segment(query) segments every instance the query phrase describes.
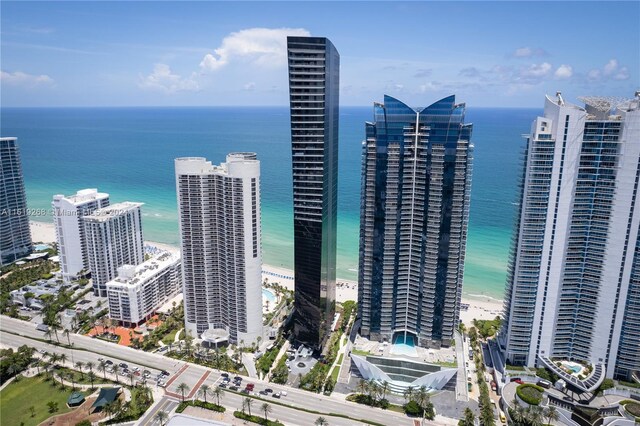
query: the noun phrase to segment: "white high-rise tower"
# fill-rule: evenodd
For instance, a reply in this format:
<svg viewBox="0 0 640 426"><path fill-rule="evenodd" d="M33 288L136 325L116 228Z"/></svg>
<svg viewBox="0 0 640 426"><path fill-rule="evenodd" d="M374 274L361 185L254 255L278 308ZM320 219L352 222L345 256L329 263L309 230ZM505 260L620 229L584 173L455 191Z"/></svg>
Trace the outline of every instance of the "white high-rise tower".
<svg viewBox="0 0 640 426"><path fill-rule="evenodd" d="M230 153L225 162L217 166L203 158L177 158L175 162L182 258L183 291L185 308L185 327L192 335L212 344L227 340L231 343L249 345L262 335L261 248L260 213L260 164L254 153Z"/></svg>
<svg viewBox="0 0 640 426"><path fill-rule="evenodd" d="M89 272L90 268L85 239L83 218L96 210L109 205L109 195L105 193L100 193L95 189L86 189L78 191L75 195L67 197L63 195L54 195L52 205L55 226L63 280L68 283L73 279L77 278L81 271Z"/></svg>
<svg viewBox="0 0 640 426"><path fill-rule="evenodd" d="M546 98L544 115L535 119L527 143L516 238L513 249L505 299L505 322L501 341L508 364L545 366L565 378L557 363L559 359L587 362L593 365L593 372L584 378L566 377L566 381L581 391L593 391L606 376L629 380L640 368L640 248L638 236L640 225L640 208L636 205L640 178L640 97L630 100L584 97L585 107L569 104L558 94L556 99Z"/></svg>

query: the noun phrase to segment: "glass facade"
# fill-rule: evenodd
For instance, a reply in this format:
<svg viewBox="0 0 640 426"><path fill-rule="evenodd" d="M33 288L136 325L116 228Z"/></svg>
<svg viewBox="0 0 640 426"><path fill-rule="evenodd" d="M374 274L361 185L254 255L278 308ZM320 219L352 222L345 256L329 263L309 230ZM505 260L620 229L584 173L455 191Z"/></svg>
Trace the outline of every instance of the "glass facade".
<svg viewBox="0 0 640 426"><path fill-rule="evenodd" d="M297 341L307 344L319 350L329 334L335 311L337 197L339 98L339 54L329 39L318 37L288 37L288 59L290 99L294 205L294 248L295 294L294 334Z"/></svg>
<svg viewBox="0 0 640 426"><path fill-rule="evenodd" d="M8 264L31 253L32 249L32 244L28 218L25 189L19 150L16 138L0 138L0 265Z"/></svg>
<svg viewBox="0 0 640 426"><path fill-rule="evenodd" d="M464 123L465 104L456 104L454 96L447 97L421 110L415 110L394 98L385 95L384 104L374 104L374 123L366 123L366 138L363 147L359 280L359 316L362 320L361 334L372 339L392 341L394 334L407 333L418 338L418 345L436 347L451 344L459 315L467 231L472 165L471 125Z"/></svg>

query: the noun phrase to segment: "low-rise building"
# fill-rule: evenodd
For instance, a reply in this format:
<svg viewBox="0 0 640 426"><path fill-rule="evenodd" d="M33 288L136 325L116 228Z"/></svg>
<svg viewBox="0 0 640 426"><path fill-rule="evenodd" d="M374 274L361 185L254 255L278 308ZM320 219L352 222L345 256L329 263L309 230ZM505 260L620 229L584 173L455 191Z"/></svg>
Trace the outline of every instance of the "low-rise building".
<svg viewBox="0 0 640 426"><path fill-rule="evenodd" d="M165 252L137 266L129 265L124 265L118 268L118 276L106 284L110 312L109 315L111 319L116 320L127 326L136 326L153 316L157 309L181 291L181 262L179 253Z"/></svg>

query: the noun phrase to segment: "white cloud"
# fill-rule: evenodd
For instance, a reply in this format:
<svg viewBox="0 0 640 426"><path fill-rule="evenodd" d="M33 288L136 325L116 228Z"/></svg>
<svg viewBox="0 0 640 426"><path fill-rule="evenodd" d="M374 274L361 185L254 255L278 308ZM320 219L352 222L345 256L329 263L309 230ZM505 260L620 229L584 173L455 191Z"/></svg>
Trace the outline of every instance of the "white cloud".
<svg viewBox="0 0 640 426"><path fill-rule="evenodd" d="M509 55L517 58L526 58L536 56L546 56L549 54L545 50L541 48L522 47L516 49Z"/></svg>
<svg viewBox="0 0 640 426"><path fill-rule="evenodd" d="M618 67L618 61L615 59L611 59L605 65L603 69L603 74L606 76L612 75L617 69Z"/></svg>
<svg viewBox="0 0 640 426"><path fill-rule="evenodd" d="M545 62L541 64L533 64L526 68L521 71L521 75L525 77L543 77L548 75L552 68L552 64Z"/></svg>
<svg viewBox="0 0 640 426"><path fill-rule="evenodd" d="M215 49L213 54L207 53L199 65L204 72L217 70L238 58L242 58L260 66L281 66L286 64L287 53L286 48L286 36L308 36L311 34L304 28L279 28L275 29L265 28L251 28L231 33L223 39L221 46Z"/></svg>
<svg viewBox="0 0 640 426"><path fill-rule="evenodd" d="M430 91L436 91L440 89L440 83L435 81L431 81L426 83L419 86L419 91L420 93L424 93Z"/></svg>
<svg viewBox="0 0 640 426"><path fill-rule="evenodd" d="M573 70L571 66L569 65L561 64L556 70L554 74L555 78L558 79L566 79L570 78L573 74Z"/></svg>
<svg viewBox="0 0 640 426"><path fill-rule="evenodd" d="M626 80L629 78L629 72L627 67L619 67L619 62L615 58L609 60L603 67L602 69L594 69L590 70L587 74L587 78L592 81L603 79Z"/></svg>
<svg viewBox="0 0 640 426"><path fill-rule="evenodd" d="M200 86L198 82L196 73L192 73L190 77L184 78L177 74L173 73L168 65L159 63L154 65L154 71L147 77L140 75L139 87L143 89L154 90L160 91L166 93L172 93L188 91L200 91Z"/></svg>
<svg viewBox="0 0 640 426"><path fill-rule="evenodd" d="M53 86L55 82L52 78L47 75L33 75L25 73L21 71L16 71L12 73L2 70L0 73L0 82L15 86L32 87L43 85L46 86Z"/></svg>
<svg viewBox="0 0 640 426"><path fill-rule="evenodd" d="M256 85L255 82L249 82L244 85L244 90L248 91L252 91L255 90Z"/></svg>

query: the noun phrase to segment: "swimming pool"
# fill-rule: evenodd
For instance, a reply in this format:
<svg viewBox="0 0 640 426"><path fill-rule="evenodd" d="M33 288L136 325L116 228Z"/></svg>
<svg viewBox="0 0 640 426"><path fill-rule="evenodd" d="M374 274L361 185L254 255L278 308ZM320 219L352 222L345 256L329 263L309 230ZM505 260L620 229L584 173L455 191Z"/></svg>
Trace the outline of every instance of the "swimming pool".
<svg viewBox="0 0 640 426"><path fill-rule="evenodd" d="M390 352L393 354L411 356L418 356L417 351L415 348L414 337L407 334L401 333L396 336L393 344L392 344Z"/></svg>
<svg viewBox="0 0 640 426"><path fill-rule="evenodd" d="M276 301L276 297L274 293L270 290L266 289L262 289L262 294L264 299L265 298L271 303L275 303Z"/></svg>
<svg viewBox="0 0 640 426"><path fill-rule="evenodd" d="M37 251L43 251L48 249L51 248L49 245L45 244L36 244L38 245L34 245L34 250Z"/></svg>

